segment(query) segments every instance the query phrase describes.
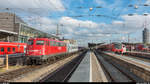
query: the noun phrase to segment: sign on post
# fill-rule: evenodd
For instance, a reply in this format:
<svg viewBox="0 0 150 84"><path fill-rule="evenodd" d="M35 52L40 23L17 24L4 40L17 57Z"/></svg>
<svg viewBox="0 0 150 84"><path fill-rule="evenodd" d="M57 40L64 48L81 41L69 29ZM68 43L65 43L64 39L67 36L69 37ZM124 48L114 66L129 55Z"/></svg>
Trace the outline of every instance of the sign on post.
<svg viewBox="0 0 150 84"><path fill-rule="evenodd" d="M6 69L7 71L9 67L8 60L8 54L6 54Z"/></svg>

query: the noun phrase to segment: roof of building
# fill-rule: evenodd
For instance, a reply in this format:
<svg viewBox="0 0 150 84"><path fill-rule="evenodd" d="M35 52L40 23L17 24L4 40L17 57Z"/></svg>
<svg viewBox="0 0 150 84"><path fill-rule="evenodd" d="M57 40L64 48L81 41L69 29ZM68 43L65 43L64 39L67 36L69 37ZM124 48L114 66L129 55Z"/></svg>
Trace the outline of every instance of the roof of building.
<svg viewBox="0 0 150 84"><path fill-rule="evenodd" d="M0 29L0 33L4 33L11 34L18 34L18 33L10 31Z"/></svg>

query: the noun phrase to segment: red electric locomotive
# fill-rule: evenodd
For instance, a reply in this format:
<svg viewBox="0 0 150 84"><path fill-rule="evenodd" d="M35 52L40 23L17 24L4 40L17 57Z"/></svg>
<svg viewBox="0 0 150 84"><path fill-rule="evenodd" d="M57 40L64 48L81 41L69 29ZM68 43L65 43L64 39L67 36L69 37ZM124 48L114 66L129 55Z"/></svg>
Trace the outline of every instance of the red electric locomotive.
<svg viewBox="0 0 150 84"><path fill-rule="evenodd" d="M27 44L25 43L21 43L7 42L0 42L0 55L1 57L7 55L5 54L16 56L20 54L24 54L26 49Z"/></svg>
<svg viewBox="0 0 150 84"><path fill-rule="evenodd" d="M32 63L34 62L39 64L40 62L40 65L43 61L47 61L49 57L50 57L66 53L67 52L66 48L66 44L62 41L52 40L54 39L42 38L32 38L28 40L27 47L26 55Z"/></svg>

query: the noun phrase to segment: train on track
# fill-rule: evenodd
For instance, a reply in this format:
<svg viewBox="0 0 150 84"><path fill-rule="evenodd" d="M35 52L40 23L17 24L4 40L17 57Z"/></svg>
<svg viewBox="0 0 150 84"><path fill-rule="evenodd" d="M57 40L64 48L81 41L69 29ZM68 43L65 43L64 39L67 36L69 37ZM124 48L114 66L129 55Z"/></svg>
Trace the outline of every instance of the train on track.
<svg viewBox="0 0 150 84"><path fill-rule="evenodd" d="M25 43L9 42L0 42L0 57L2 57L6 55L7 54L11 56L24 55L26 54L24 54L26 51L27 44Z"/></svg>
<svg viewBox="0 0 150 84"><path fill-rule="evenodd" d="M25 59L25 63L30 63L30 64L34 62L38 64L40 64L44 63L44 62L49 60L49 58L55 58L59 57L58 58L62 55L66 55L70 53L74 53L80 50L79 48L78 50L78 47L77 42L68 42L57 40L55 40L47 38L30 38L27 43L10 42L0 42L0 57L5 57L7 53L10 58L10 56L19 57L23 56L27 59ZM81 51L83 49L82 47Z"/></svg>
<svg viewBox="0 0 150 84"><path fill-rule="evenodd" d="M126 52L126 46L124 44L120 43L112 43L110 44L104 44L99 48L103 51L111 51L117 53L122 53Z"/></svg>
<svg viewBox="0 0 150 84"><path fill-rule="evenodd" d="M140 45L136 45L135 50L138 51L150 51L150 47L143 44L138 44Z"/></svg>
<svg viewBox="0 0 150 84"><path fill-rule="evenodd" d="M47 61L51 58L62 55L68 53L70 53L78 51L78 47L77 44L72 45L74 44L65 43L64 41L60 41L47 38L30 38L28 41L27 45L26 54L26 55L32 64L33 63L40 64Z"/></svg>
<svg viewBox="0 0 150 84"><path fill-rule="evenodd" d="M118 43L113 43L112 46L112 51L116 53L122 53L126 52L126 46L124 44Z"/></svg>

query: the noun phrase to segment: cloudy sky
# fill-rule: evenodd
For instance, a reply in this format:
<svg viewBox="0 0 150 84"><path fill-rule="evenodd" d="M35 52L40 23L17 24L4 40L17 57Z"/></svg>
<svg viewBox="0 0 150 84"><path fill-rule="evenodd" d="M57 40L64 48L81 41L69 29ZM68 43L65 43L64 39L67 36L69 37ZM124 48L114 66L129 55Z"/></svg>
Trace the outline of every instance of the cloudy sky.
<svg viewBox="0 0 150 84"><path fill-rule="evenodd" d="M149 30L150 28L150 16L145 16L142 14L149 14L150 10L149 11L150 6L144 6L144 4L150 4L150 0L0 0L0 11L3 12L11 12L15 13L23 19L29 25L34 27L35 28L52 34L56 34L56 28L58 23L61 36L70 39L74 39L78 40L81 45L85 44L86 46L87 42L110 42L110 40L116 42L127 42L128 40L128 34L130 37L130 41L133 42L142 42L142 31L146 23L146 25ZM129 16L129 14L133 14L133 16ZM10 8L7 11L6 8ZM91 7L91 11L89 10Z"/></svg>

